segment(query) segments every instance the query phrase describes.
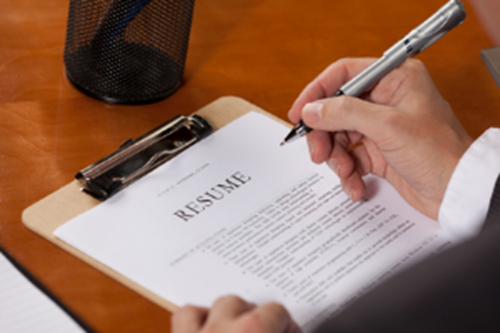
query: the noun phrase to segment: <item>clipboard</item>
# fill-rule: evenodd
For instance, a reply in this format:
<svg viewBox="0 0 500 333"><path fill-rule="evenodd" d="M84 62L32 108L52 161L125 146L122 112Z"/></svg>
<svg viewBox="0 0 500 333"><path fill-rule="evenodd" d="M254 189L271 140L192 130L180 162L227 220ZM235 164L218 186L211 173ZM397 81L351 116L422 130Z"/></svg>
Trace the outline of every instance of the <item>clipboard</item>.
<svg viewBox="0 0 500 333"><path fill-rule="evenodd" d="M155 303L169 311L174 311L178 306L164 299L89 256L66 243L54 236L54 231L59 227L73 218L98 205L101 201L80 190L80 181L75 180L61 188L25 209L22 214L22 221L26 227L72 254L88 264L106 274ZM239 97L228 96L220 98L193 113L207 121L215 131L251 111L259 112L291 128L290 124Z"/></svg>

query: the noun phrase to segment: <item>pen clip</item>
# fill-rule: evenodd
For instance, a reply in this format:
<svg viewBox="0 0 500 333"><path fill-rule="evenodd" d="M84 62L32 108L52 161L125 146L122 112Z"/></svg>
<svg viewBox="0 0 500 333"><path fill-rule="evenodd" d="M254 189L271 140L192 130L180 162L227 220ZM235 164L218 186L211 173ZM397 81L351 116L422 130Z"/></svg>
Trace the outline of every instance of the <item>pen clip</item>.
<svg viewBox="0 0 500 333"><path fill-rule="evenodd" d="M412 31L403 39L405 44L407 45L407 52L412 56L414 56L428 48L452 29L462 23L466 16L463 3L458 0L451 0L443 6L435 13L420 25Z"/></svg>

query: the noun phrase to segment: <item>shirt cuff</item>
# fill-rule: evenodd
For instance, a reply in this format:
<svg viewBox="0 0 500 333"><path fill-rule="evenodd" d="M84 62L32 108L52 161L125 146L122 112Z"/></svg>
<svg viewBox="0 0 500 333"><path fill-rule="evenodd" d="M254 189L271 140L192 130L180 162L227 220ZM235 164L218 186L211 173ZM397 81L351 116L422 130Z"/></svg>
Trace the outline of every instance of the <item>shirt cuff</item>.
<svg viewBox="0 0 500 333"><path fill-rule="evenodd" d="M459 240L463 240L475 236L480 232L488 211L491 197L497 178L500 172L500 129L494 128L490 128L472 144L460 160L451 178L444 196L443 201L440 207L438 219L443 228Z"/></svg>

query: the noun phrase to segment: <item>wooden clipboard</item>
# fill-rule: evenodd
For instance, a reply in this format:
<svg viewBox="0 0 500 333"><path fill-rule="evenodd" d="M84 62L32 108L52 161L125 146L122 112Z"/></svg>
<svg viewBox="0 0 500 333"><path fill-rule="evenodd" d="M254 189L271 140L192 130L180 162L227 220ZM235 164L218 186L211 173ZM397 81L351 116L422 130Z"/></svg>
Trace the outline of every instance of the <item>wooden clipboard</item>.
<svg viewBox="0 0 500 333"><path fill-rule="evenodd" d="M22 214L22 220L26 227L101 271L137 292L167 310L172 311L176 310L176 305L162 298L110 268L59 239L54 236L54 231L59 227L73 218L98 205L100 201L81 191L79 182L75 180L25 209ZM252 110L266 115L290 127L291 125L281 119L238 97L222 97L193 113L206 119L215 131ZM101 156L95 156L97 160Z"/></svg>

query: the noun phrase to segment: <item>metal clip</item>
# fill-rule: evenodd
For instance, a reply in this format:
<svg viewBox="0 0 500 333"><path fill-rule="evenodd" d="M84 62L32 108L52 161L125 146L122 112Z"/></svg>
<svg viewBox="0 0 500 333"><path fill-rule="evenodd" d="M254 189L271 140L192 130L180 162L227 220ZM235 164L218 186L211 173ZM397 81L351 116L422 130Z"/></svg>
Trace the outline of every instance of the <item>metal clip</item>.
<svg viewBox="0 0 500 333"><path fill-rule="evenodd" d="M179 115L135 140L128 140L116 151L77 173L75 177L82 185L81 190L101 201L105 200L142 177L195 143L209 135L212 131L212 127L201 117L196 115L185 117Z"/></svg>

